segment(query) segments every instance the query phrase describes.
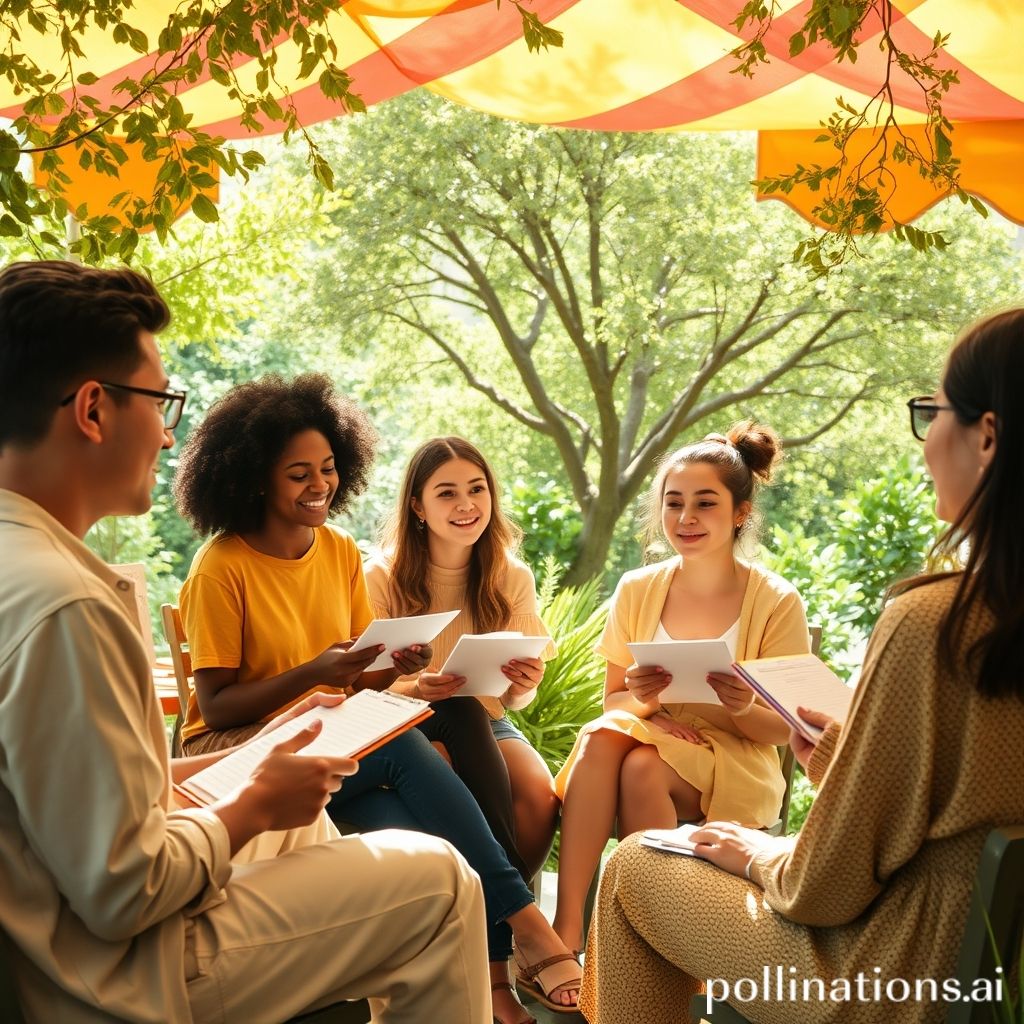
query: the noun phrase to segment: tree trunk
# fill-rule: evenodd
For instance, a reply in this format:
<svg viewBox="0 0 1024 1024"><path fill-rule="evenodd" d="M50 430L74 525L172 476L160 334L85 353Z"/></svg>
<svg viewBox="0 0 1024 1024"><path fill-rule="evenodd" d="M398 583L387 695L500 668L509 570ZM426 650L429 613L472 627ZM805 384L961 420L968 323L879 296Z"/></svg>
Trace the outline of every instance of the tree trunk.
<svg viewBox="0 0 1024 1024"><path fill-rule="evenodd" d="M598 498L583 517L583 527L578 540L577 552L562 581L562 586L578 586L599 575L603 572L617 523L623 509L614 502L601 502Z"/></svg>

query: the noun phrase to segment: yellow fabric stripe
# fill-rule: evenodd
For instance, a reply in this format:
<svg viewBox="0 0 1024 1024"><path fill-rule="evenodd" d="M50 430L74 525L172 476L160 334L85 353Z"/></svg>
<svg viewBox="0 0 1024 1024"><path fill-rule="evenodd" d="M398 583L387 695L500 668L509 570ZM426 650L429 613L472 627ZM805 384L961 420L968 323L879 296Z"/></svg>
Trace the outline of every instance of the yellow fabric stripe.
<svg viewBox="0 0 1024 1024"><path fill-rule="evenodd" d="M729 51L735 42L734 37L673 0L625 0L611 4L606 0L582 0L548 24L564 33L564 47L530 55L521 39L478 63L428 84L427 89L460 103L509 118L544 123L573 120L609 110L662 89Z"/></svg>
<svg viewBox="0 0 1024 1024"><path fill-rule="evenodd" d="M83 35L76 37L86 57L73 59L72 67L75 75L88 71L101 77L142 57L126 44L117 44L112 41L110 28L101 30L92 25ZM39 67L54 74L60 79L67 71L67 62L63 59L58 30L41 36L26 23L20 27L21 42L13 45L14 50L27 52ZM155 48L159 33L166 24L169 14L178 5L172 0L139 0L134 10L129 12L128 23L146 34L149 44ZM0 108L25 101L25 96L16 96L12 85L5 77L0 82ZM60 88L69 88L73 84L70 80L63 83Z"/></svg>
<svg viewBox="0 0 1024 1024"><path fill-rule="evenodd" d="M968 5L961 0L926 0L910 16L910 20L930 38L940 31L951 35L946 48L951 55L998 88L1012 96L1024 100L1024 61L1019 47L1024 39L1024 4L1019 0L972 0Z"/></svg>
<svg viewBox="0 0 1024 1024"><path fill-rule="evenodd" d="M730 130L765 130L806 128L815 127L836 109L836 97L842 95L845 100L855 106L865 103L869 97L854 90L841 87L816 75L808 75L774 92L716 115L680 126L681 129L709 131ZM920 113L896 106L896 117L902 125L921 122L924 118Z"/></svg>
<svg viewBox="0 0 1024 1024"><path fill-rule="evenodd" d="M181 94L180 99L186 111L195 115L195 124L200 126L239 116L239 101L230 98L225 88L212 79ZM374 53L378 48L375 42L347 13L347 7L329 17L324 27L330 34L338 47L339 55L336 63L344 68ZM278 62L276 72L278 79L296 89L316 84L320 71L316 69L309 78L300 82L296 78L299 68L299 47L290 40L277 47ZM251 60L236 69L237 76L244 89L254 89L256 76L260 69L257 61ZM280 127L272 127L266 118L256 116L272 131L279 131Z"/></svg>

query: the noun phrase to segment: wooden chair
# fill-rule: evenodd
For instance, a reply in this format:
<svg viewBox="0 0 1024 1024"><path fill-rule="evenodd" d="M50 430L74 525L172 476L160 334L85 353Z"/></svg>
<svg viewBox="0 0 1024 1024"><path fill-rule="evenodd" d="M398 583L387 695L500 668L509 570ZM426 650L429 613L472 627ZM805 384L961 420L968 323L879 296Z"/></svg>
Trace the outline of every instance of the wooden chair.
<svg viewBox="0 0 1024 1024"><path fill-rule="evenodd" d="M973 896L960 947L955 976L962 992L969 993L976 979L994 979L996 966L1004 966L1006 979L1012 976L1012 966L1019 958L1024 937L1024 825L992 830L988 836L976 869ZM997 1019L998 1012L990 1003L964 1001L949 1003L944 1024L988 1024ZM692 1020L719 1024L749 1024L748 1019L728 1003L717 1004L708 1013L704 994L692 998L690 1009Z"/></svg>
<svg viewBox="0 0 1024 1024"><path fill-rule="evenodd" d="M796 761L792 750L787 743L778 747L781 763L781 769L785 782L785 787L778 821L767 830L771 835L786 835ZM810 641L811 653L817 655L820 650L822 635L822 628L816 624L808 627Z"/></svg>
<svg viewBox="0 0 1024 1024"><path fill-rule="evenodd" d="M191 659L179 609L175 606L164 603L161 607L161 617L165 638L169 646L175 682L177 687L180 710L175 725L172 743L172 756L181 756L180 731L188 704L193 675Z"/></svg>

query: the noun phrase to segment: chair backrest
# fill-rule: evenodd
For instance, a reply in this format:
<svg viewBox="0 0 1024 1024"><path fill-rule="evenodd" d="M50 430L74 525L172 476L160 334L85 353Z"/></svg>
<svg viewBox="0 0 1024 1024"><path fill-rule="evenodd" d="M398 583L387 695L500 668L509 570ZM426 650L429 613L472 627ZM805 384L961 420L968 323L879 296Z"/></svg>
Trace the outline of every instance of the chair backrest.
<svg viewBox="0 0 1024 1024"><path fill-rule="evenodd" d="M1003 991L1007 989L1024 940L1024 825L996 829L989 833L978 862L971 905L960 948L956 973L961 992L970 993L977 979L997 979L996 966L1003 966ZM951 1004L946 1018L947 1024L987 1024L997 1018L990 1003L980 1002L961 1002Z"/></svg>
<svg viewBox="0 0 1024 1024"><path fill-rule="evenodd" d="M148 652L151 664L156 663L156 654L148 600L148 590L146 578L146 567L144 563L125 563L121 564L111 564L110 568L126 579L133 585L135 604L135 622Z"/></svg>
<svg viewBox="0 0 1024 1024"><path fill-rule="evenodd" d="M178 607L165 603L161 608L161 616L165 637L168 644L177 687L182 717L186 711L191 688L192 668L191 658Z"/></svg>

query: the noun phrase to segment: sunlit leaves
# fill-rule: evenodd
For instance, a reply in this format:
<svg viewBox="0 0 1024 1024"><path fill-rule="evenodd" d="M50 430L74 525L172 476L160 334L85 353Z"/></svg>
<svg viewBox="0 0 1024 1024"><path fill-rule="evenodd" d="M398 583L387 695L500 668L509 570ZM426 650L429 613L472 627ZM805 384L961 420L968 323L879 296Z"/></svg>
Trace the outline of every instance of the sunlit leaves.
<svg viewBox="0 0 1024 1024"><path fill-rule="evenodd" d="M323 94L336 103L339 113L366 110L340 60L332 29L338 6L335 0L182 0L153 38L136 24L140 17L132 0L64 0L59 4L37 5L28 0L9 0L0 7L0 36L9 42L0 54L0 71L18 94L22 111L7 131L0 131L0 234L15 236L27 230L44 253L63 232L57 228L70 212L66 194L74 167L116 178L127 157L122 141L139 145L143 159L157 164L156 183L151 195L120 191L109 211L76 210L80 236L71 248L84 260L131 259L142 231L150 229L165 240L178 213L190 209L205 224L217 220L217 210L203 191L215 186L219 174L247 179L263 162L259 152L233 147L222 137L197 129L178 96L178 84L193 85L207 78L225 92L241 125L253 132L278 131L287 139L298 133L307 146L310 172L323 187L333 188L335 173L301 122L286 83L278 80L275 44L284 36L294 45L301 79L314 80ZM79 40L99 28L134 62L131 76L105 85L89 67ZM525 40L530 49L561 45L561 35L542 24L525 0L512 0L521 15ZM32 58L42 36L63 55L57 67L43 71ZM20 158L33 153L48 180L45 190L33 185ZM253 79L239 76L240 57L255 64Z"/></svg>
<svg viewBox="0 0 1024 1024"><path fill-rule="evenodd" d="M820 43L829 49L833 60L855 62L862 35L877 36L888 67L874 94L859 108L838 96L836 111L820 124L824 131L816 141L831 144L837 155L830 165L797 166L791 173L754 182L762 195L787 194L799 186L823 194L811 212L829 231L801 241L793 256L814 276L822 276L859 251L857 237L891 229L893 238L923 253L944 248L949 242L941 231L922 231L897 221L888 211L897 183L893 169L896 164L912 168L940 194L954 194L986 217L985 206L965 194L959 184L959 161L953 153L953 127L941 111L945 94L959 82L956 70L941 65L942 51L949 37L936 32L928 52L920 56L900 49L891 32L894 12L891 0L812 0L802 25L787 41L791 58ZM734 23L738 30L754 25L754 36L733 51L738 63L733 71L749 76L770 57L765 42L780 7L775 0L770 4L755 2L745 4ZM906 76L920 89L926 116L924 139L898 124L892 81L894 73ZM875 132L867 152L853 155L855 139L867 132Z"/></svg>

